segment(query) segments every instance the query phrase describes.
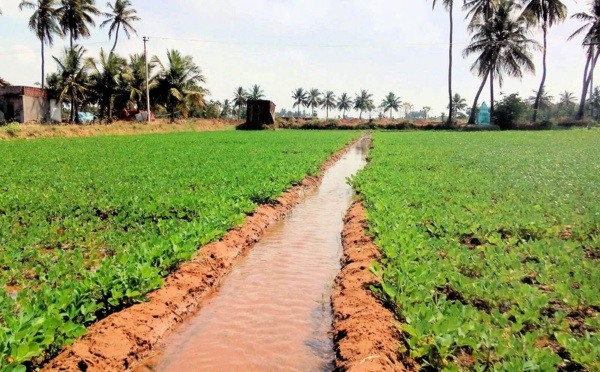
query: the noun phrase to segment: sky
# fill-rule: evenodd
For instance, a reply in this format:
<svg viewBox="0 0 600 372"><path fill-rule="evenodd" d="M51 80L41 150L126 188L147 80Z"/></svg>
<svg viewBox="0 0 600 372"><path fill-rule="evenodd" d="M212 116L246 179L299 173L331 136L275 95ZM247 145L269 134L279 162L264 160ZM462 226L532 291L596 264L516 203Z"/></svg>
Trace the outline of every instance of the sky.
<svg viewBox="0 0 600 372"><path fill-rule="evenodd" d="M432 107L431 115L440 115L446 108L448 99L447 86L449 21L447 12L441 5L432 10L431 0L144 0L131 0L141 20L134 25L139 33L128 40L121 34L116 53L126 55L143 52L142 36L149 36L148 52L164 60L167 49L177 49L183 54L192 56L207 78L206 86L215 100L232 99L236 86L248 88L257 83L278 107L292 110L292 92L295 88L331 90L338 96L345 92L353 96L363 88L372 93L376 104L380 103L388 92L393 92L418 110L425 106ZM33 85L41 80L40 42L27 27L30 10L18 11L19 0L0 0L0 76L14 85ZM552 28L549 33L547 90L556 100L561 92L568 91L580 96L585 57L580 38L570 41L566 39L581 26L580 21L569 19ZM462 51L471 39L466 30L465 13L459 10L455 14L455 39L453 89L471 104L481 80L469 70L475 58L463 59ZM521 79L506 79L502 87L496 86L496 93L518 93L527 99L538 88L541 76L541 52L535 52L536 75L530 74ZM90 38L79 41L94 58L102 48L109 51L113 44L108 37L108 30L95 27ZM56 65L50 56L61 56L69 40L58 38L46 54L46 72L56 71ZM569 14L587 10L589 5L587 0L563 0L569 9ZM541 31L531 28L532 36L541 42ZM106 12L106 1L96 1L98 8ZM480 101L489 101L489 89L485 89ZM102 18L96 18L96 25L101 24Z"/></svg>

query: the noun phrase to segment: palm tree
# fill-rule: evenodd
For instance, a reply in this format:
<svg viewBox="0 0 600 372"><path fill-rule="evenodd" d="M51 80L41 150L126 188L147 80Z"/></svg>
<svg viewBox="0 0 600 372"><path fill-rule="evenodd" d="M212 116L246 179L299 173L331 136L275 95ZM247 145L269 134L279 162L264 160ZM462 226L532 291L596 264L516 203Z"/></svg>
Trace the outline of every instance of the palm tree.
<svg viewBox="0 0 600 372"><path fill-rule="evenodd" d="M202 72L201 68L195 64L191 56L182 56L178 50L167 50L168 65L164 65L156 56L152 59L161 69L157 77L157 102L163 106L169 113L172 124L174 122L176 111L180 111L186 118L192 107L203 107L205 102L204 98L209 92L199 84L207 82Z"/></svg>
<svg viewBox="0 0 600 372"><path fill-rule="evenodd" d="M71 109L69 123L79 123L79 118L78 114L79 106L85 99L87 80L87 65L84 58L86 51L82 46L76 48L66 49L62 58L53 57L58 66L60 78L57 85L60 90L60 99L69 102Z"/></svg>
<svg viewBox="0 0 600 372"><path fill-rule="evenodd" d="M595 47L600 44L600 1L596 0L591 3L591 8L589 13L581 12L572 15L572 18L585 22L583 26L574 32L569 38L569 40L585 32L582 44L585 47L587 56L584 72L582 95L580 101L579 108L576 117L579 121L583 118L586 99L586 94L590 85L593 85L593 73L598 58L600 54L600 48Z"/></svg>
<svg viewBox="0 0 600 372"><path fill-rule="evenodd" d="M129 72L127 61L111 52L107 55L101 48L99 59L90 58L86 61L90 71L90 89L94 96L98 102L100 110L100 116L103 118L107 116L109 121L112 121L112 112L116 95L119 93L119 89L123 80L127 80L131 76Z"/></svg>
<svg viewBox="0 0 600 372"><path fill-rule="evenodd" d="M115 0L115 4L107 3L107 7L111 10L111 13L104 13L105 21L101 23L100 28L110 25L109 30L109 39L113 38L111 33L115 32L115 41L111 50L111 54L115 50L118 40L120 28L122 27L128 39L130 38L130 33L138 34L132 24L132 23L141 19L136 15L138 11L131 7L131 0Z"/></svg>
<svg viewBox="0 0 600 372"><path fill-rule="evenodd" d="M356 95L356 97L354 101L354 109L358 111L360 111L359 119L362 119L362 112L368 110L369 105L373 105L372 94L368 93L368 90L363 90L362 89L360 93Z"/></svg>
<svg viewBox="0 0 600 372"><path fill-rule="evenodd" d="M400 97L398 97L392 92L390 92L384 99L381 104L381 106L384 110L384 113L389 111L390 113L390 120L393 119L393 113L394 111L398 112L401 102L402 104Z"/></svg>
<svg viewBox="0 0 600 372"><path fill-rule="evenodd" d="M312 108L312 116L314 116L315 111L321 104L321 93L318 89L314 88L308 92L305 103L305 105Z"/></svg>
<svg viewBox="0 0 600 372"><path fill-rule="evenodd" d="M302 88L298 88L292 92L292 97L294 100L293 108L298 107L298 113L297 117L300 117L300 107L303 105L306 100L307 92Z"/></svg>
<svg viewBox="0 0 600 372"><path fill-rule="evenodd" d="M262 91L259 85L255 84L251 87L248 97L248 100L259 100L265 97L264 92L265 91Z"/></svg>
<svg viewBox="0 0 600 372"><path fill-rule="evenodd" d="M454 26L453 17L453 10L454 0L442 0L444 7L448 10L450 23L449 24L450 29L449 32L449 58L448 81L449 107L449 114L448 121L452 120L453 107L452 98L452 76L453 54L453 30ZM433 0L433 4L432 8L435 8L437 0Z"/></svg>
<svg viewBox="0 0 600 372"><path fill-rule="evenodd" d="M424 119L427 120L428 118L428 114L431 110L431 107L427 106L424 106L422 110L422 111L424 115Z"/></svg>
<svg viewBox="0 0 600 372"><path fill-rule="evenodd" d="M521 78L524 70L528 72L534 72L535 70L530 49L539 48L539 43L527 37L529 33L522 18L514 18L515 2L508 0L499 0L497 10L491 18L476 22L473 26L474 33L469 46L462 52L465 57L475 54L479 55L471 67L479 76L483 78L482 83L475 97L468 123L475 124L475 114L478 100L489 75L491 87L491 113L493 113L494 105L493 89L494 75L496 75L502 86L504 75Z"/></svg>
<svg viewBox="0 0 600 372"><path fill-rule="evenodd" d="M0 78L0 87L4 87L12 85L7 81L5 80L1 77Z"/></svg>
<svg viewBox="0 0 600 372"><path fill-rule="evenodd" d="M467 107L467 103L465 99L460 96L460 94L456 93L453 97L454 113L455 117L452 119L456 119L458 113L464 111Z"/></svg>
<svg viewBox="0 0 600 372"><path fill-rule="evenodd" d="M221 118L229 119L230 118L231 110L231 103L229 99L225 99L222 104Z"/></svg>
<svg viewBox="0 0 600 372"><path fill-rule="evenodd" d="M61 30L64 35L69 34L70 46L73 49L75 41L81 38L86 38L90 36L88 25L95 26L94 20L92 16L97 16L101 14L99 10L95 6L95 0L61 0L61 5L57 10Z"/></svg>
<svg viewBox="0 0 600 372"><path fill-rule="evenodd" d="M42 63L41 72L42 76L41 83L41 87L45 88L45 45L53 46L54 35L61 35L60 28L57 22L56 0L39 0L35 3L31 1L22 0L19 5L19 9L22 10L25 8L34 9L34 12L29 20L29 26L30 30L34 31L41 43L41 55Z"/></svg>
<svg viewBox="0 0 600 372"><path fill-rule="evenodd" d="M345 118L346 117L345 113L346 111L351 109L353 104L353 100L352 99L347 93L343 93L338 100L337 109L343 112L343 116L341 117Z"/></svg>
<svg viewBox="0 0 600 372"><path fill-rule="evenodd" d="M573 93L566 91L560 94L560 96L559 107L564 110L564 111L567 115L571 115L575 106L576 106L576 99Z"/></svg>
<svg viewBox="0 0 600 372"><path fill-rule="evenodd" d="M537 121L538 108L540 107L541 93L542 95L547 73L547 38L548 28L553 26L556 23L564 21L566 19L568 11L567 7L559 0L526 0L527 4L523 12L523 16L527 19L530 24L535 25L541 24L541 26L543 33L543 67L542 78L536 99L533 108L533 122Z"/></svg>
<svg viewBox="0 0 600 372"><path fill-rule="evenodd" d="M234 92L234 97L232 103L233 101L234 106L238 107L237 114L237 118L238 122L240 120L241 108L246 104L248 99L248 95L244 88L240 86Z"/></svg>
<svg viewBox="0 0 600 372"><path fill-rule="evenodd" d="M331 91L326 91L321 102L322 108L326 109L326 119L328 119L328 113L330 109L335 109L337 105L337 102L335 94Z"/></svg>
<svg viewBox="0 0 600 372"><path fill-rule="evenodd" d="M554 98L553 96L549 95L544 86L542 88L541 92L536 92L538 91L533 90L534 95L528 98L529 102L533 105L538 104L539 109L545 110L550 108L552 106Z"/></svg>
<svg viewBox="0 0 600 372"><path fill-rule="evenodd" d="M128 100L132 103L135 104L138 110L147 109L146 107L146 73L145 58L144 54L135 54L129 56L128 71L129 73L126 79L121 80L125 85L123 90L129 92ZM148 71L149 75L148 82L150 89L156 88L156 80L154 75L153 77L153 71L156 67L156 65L153 61L149 61L148 66Z"/></svg>

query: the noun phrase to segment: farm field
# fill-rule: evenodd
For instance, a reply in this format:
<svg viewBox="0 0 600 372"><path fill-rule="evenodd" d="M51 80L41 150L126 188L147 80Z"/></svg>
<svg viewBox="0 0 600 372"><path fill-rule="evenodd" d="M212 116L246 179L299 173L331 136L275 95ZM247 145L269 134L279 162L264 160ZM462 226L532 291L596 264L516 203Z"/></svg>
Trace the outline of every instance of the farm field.
<svg viewBox="0 0 600 372"><path fill-rule="evenodd" d="M46 139L0 143L0 308L0 370L24 371L27 366L38 363L85 333L85 326L125 306L144 300L144 294L162 285L162 278L182 262L191 258L199 247L224 235L227 230L243 222L245 216L259 204L269 202L309 174L318 173L318 167L328 156L360 134L356 132L299 132L281 131L256 133L222 132L66 139Z"/></svg>
<svg viewBox="0 0 600 372"><path fill-rule="evenodd" d="M530 370L553 371L600 370L600 161L600 131L577 131L476 133L375 133L370 166L352 179L353 186L364 198L370 233L384 254L381 265L374 263L371 271L383 278L383 285L373 288L394 310L402 325L403 342L401 350L405 358L413 360L427 370L523 371Z"/></svg>

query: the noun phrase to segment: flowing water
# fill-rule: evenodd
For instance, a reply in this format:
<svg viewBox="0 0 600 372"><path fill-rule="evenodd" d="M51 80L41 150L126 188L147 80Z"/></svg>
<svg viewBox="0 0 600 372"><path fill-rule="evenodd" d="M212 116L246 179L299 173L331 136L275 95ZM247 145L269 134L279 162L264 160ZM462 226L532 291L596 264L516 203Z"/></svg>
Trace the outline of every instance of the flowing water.
<svg viewBox="0 0 600 372"><path fill-rule="evenodd" d="M349 150L346 155L327 171L319 188L307 194L287 219L270 227L262 239L243 257L239 259L217 293L207 301L198 314L182 325L166 342L161 352L135 371L332 371L335 357L330 333L332 321L330 295L334 279L340 268L339 260L342 250L340 239L343 215L352 203L353 191L345 180L365 166L369 142L364 138Z"/></svg>

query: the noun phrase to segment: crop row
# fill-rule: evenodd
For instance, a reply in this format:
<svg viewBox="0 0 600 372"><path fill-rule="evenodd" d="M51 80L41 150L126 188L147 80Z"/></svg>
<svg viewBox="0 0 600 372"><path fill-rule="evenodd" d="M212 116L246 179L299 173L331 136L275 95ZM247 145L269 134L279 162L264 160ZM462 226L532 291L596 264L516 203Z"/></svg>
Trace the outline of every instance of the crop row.
<svg viewBox="0 0 600 372"><path fill-rule="evenodd" d="M381 266L375 262L371 270L383 279L383 284L373 288L395 311L402 323L403 343L401 351L424 367L450 371L600 370L600 202L600 131L570 131L541 133L375 133L371 165L353 179L353 186L364 196L370 232L384 254Z"/></svg>
<svg viewBox="0 0 600 372"><path fill-rule="evenodd" d="M163 277L183 261L189 260L199 247L224 235L228 229L243 222L245 216L259 204L271 201L308 174L316 174L320 163L358 133L324 132L282 132L254 133L222 132L212 133L58 139L0 143L0 299L0 370L22 371L41 362L86 333L86 326L114 311L145 299L144 294L161 286Z"/></svg>

